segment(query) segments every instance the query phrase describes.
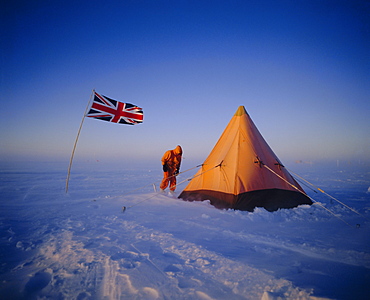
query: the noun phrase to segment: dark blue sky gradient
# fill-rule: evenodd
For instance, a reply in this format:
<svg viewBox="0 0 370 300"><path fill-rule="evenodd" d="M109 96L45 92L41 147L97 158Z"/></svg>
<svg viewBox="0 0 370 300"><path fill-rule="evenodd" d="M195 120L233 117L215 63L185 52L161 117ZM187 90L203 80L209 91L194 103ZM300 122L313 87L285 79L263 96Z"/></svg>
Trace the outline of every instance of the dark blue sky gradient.
<svg viewBox="0 0 370 300"><path fill-rule="evenodd" d="M202 162L214 145L239 105L244 105L258 128L277 155L284 161L329 159L334 160L370 160L370 125L368 119L370 108L369 78L370 28L368 1L310 1L31 1L13 1L2 6L2 29L1 86L2 94L0 159L57 160L68 161L81 119L93 88L111 98L143 106L145 117L144 123L136 126L117 125L89 119L85 120L76 154L76 160L96 159L101 161L119 158L125 162L158 160L164 151L181 143L187 159Z"/></svg>

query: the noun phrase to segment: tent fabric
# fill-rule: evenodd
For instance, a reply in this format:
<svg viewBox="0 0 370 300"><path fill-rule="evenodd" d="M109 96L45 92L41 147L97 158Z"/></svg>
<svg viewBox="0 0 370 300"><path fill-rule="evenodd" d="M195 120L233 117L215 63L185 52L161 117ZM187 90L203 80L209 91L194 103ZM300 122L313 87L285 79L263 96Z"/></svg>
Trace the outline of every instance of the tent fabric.
<svg viewBox="0 0 370 300"><path fill-rule="evenodd" d="M291 208L303 204L312 204L312 202L299 185L285 168L261 135L243 106L240 106L230 121L213 149L201 167L178 198L189 201L197 201L210 200L212 205L219 208L228 208L251 211L256 207L263 207L271 212L281 208ZM276 174L264 167L264 164L273 170Z"/></svg>

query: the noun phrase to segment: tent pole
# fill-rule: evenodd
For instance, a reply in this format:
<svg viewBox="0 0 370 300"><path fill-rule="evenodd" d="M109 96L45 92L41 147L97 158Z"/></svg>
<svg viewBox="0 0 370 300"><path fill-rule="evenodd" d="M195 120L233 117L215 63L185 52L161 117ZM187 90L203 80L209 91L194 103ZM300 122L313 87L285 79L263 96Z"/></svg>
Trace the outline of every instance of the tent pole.
<svg viewBox="0 0 370 300"><path fill-rule="evenodd" d="M68 192L69 182L71 168L75 151L79 137L84 121L85 118L88 110L89 109L93 94L95 93L95 89L93 89L87 106L85 112L81 121L80 126L78 131L77 136L75 140L74 145L70 159L66 181L66 190L65 188L66 193Z"/></svg>

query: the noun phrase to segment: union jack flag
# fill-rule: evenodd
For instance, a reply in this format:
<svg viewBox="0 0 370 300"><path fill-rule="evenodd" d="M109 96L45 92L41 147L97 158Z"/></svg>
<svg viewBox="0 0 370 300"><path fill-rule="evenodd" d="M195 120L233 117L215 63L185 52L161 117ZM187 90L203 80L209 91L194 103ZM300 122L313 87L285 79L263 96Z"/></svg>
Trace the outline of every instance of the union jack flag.
<svg viewBox="0 0 370 300"><path fill-rule="evenodd" d="M105 96L101 95L94 91L94 99L89 111L85 116L98 119L105 121L123 124L135 125L143 122L143 112L142 108L132 104L128 103L123 103L116 100L111 99Z"/></svg>

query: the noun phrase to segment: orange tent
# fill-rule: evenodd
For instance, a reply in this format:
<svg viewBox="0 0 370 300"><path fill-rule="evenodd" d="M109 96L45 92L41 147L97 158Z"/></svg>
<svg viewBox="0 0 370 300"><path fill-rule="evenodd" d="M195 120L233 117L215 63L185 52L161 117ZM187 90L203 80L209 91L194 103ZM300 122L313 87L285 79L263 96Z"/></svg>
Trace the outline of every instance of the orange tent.
<svg viewBox="0 0 370 300"><path fill-rule="evenodd" d="M253 211L255 207L263 207L270 212L283 208L292 208L302 204L312 204L312 202L299 185L284 167L262 136L247 113L244 107L240 106L226 128L215 146L199 170L178 197L188 201L197 201L210 200L212 205L218 208L229 208L241 210Z"/></svg>

